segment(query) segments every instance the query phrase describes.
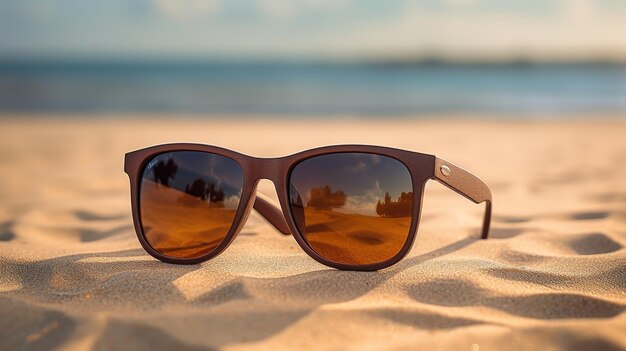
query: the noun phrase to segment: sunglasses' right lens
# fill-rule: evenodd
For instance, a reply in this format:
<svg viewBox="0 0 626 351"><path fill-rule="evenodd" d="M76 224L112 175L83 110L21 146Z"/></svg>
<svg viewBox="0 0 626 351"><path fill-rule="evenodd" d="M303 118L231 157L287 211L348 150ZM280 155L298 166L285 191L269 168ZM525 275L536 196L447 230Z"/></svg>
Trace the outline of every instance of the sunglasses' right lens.
<svg viewBox="0 0 626 351"><path fill-rule="evenodd" d="M145 238L152 248L163 255L175 258L194 258L203 256L214 250L226 237L232 225L240 200L243 184L243 171L237 162L224 156L199 151L176 151L157 155L148 161L142 173L140 188L140 208L141 222Z"/></svg>
<svg viewBox="0 0 626 351"><path fill-rule="evenodd" d="M362 265L380 263L395 257L401 250L408 239L413 213L413 188L410 174L406 166L396 159L381 155L362 153L338 153L313 157L298 163L291 172L289 196L291 212L299 231L313 250L324 259L343 264Z"/></svg>

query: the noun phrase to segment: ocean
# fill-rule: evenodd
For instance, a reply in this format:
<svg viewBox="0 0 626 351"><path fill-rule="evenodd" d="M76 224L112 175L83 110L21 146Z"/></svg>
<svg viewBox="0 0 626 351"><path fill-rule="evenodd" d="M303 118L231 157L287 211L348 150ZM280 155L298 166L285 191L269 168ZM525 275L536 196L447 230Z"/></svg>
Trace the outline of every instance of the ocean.
<svg viewBox="0 0 626 351"><path fill-rule="evenodd" d="M0 62L0 112L62 112L99 113L156 112L206 115L283 116L407 116L486 113L496 116L526 116L539 117L572 112L578 114L588 112L626 113L626 65L598 64L457 64L431 63L401 64L300 63L198 62L73 62Z"/></svg>

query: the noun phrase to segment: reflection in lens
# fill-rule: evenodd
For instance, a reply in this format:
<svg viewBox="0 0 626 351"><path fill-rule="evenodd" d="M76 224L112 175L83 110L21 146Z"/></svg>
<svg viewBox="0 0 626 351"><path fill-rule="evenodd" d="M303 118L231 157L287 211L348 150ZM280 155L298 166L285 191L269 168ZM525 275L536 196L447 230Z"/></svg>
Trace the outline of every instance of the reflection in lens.
<svg viewBox="0 0 626 351"><path fill-rule="evenodd" d="M407 168L398 160L381 155L361 153L339 153L318 156L305 160L295 166L291 173L289 195L291 211L299 231L313 250L325 259L339 263L359 265L379 263L391 258L400 252L408 237L413 211L413 190L411 177Z"/></svg>
<svg viewBox="0 0 626 351"><path fill-rule="evenodd" d="M202 256L214 250L225 238L233 222L240 199L243 183L243 170L233 159L218 155L195 151L176 151L158 155L147 162L141 178L140 193L140 213L144 235L150 246L163 255L178 258L193 258Z"/></svg>

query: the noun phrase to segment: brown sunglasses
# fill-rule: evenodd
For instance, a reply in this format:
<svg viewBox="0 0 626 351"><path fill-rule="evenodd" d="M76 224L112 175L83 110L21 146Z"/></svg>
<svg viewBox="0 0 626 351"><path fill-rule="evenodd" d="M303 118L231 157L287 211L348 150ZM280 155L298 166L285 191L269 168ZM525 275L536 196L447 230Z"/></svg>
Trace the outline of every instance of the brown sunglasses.
<svg viewBox="0 0 626 351"><path fill-rule="evenodd" d="M293 234L297 242L307 254L322 264L339 269L371 271L389 267L403 258L411 248L418 228L423 193L427 179L434 179L476 203L486 202L482 233L483 240L488 237L492 203L491 192L485 183L467 171L437 156L384 147L359 145L345 145L322 147L279 158L256 158L218 147L198 144L169 144L151 147L127 153L125 157L125 171L130 177L133 220L139 241L147 252L161 261L180 264L194 264L208 260L220 254L236 237L253 208L285 235ZM269 201L256 196L256 187L260 179L268 179L274 182L282 210Z"/></svg>

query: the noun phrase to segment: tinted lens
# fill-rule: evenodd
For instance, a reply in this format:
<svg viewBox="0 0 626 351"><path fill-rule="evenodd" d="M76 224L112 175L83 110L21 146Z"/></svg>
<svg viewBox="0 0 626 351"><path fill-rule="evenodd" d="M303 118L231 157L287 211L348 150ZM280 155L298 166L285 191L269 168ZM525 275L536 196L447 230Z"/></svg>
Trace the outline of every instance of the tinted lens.
<svg viewBox="0 0 626 351"><path fill-rule="evenodd" d="M243 183L243 170L234 160L223 156L198 151L177 151L158 155L147 162L142 175L140 189L140 213L144 235L150 246L163 255L178 258L193 258L202 256L214 250L225 238L233 222L240 200Z"/></svg>
<svg viewBox="0 0 626 351"><path fill-rule="evenodd" d="M410 173L404 164L393 158L374 154L358 153L339 153L313 157L303 161L295 166L290 177L290 201L291 211L300 232L313 250L325 259L339 263L359 265L379 263L387 260L399 253L407 240L412 220L413 202L413 189Z"/></svg>

